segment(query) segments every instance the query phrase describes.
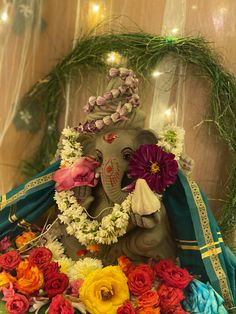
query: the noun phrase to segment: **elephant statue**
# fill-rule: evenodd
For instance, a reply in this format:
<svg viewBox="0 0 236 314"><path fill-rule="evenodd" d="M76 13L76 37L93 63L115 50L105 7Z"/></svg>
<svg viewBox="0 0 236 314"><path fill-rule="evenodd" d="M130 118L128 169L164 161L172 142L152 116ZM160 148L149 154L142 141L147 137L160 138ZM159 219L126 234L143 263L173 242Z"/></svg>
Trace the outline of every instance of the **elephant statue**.
<svg viewBox="0 0 236 314"><path fill-rule="evenodd" d="M123 189L130 183L130 179L127 174L129 160L133 152L138 149L141 144L156 144L158 140L154 132L148 130L144 130L145 114L140 109L135 107L127 118L105 126L103 129L96 133L81 133L79 138L84 148L84 155L96 158L100 164L98 171L100 175L100 180L98 185L94 188L86 187L75 188L76 195L80 202L87 210L90 216L100 221L105 215L110 214L110 209L116 203L121 204L128 195ZM174 259L176 255L176 245L173 239L165 207L162 203L161 210L149 215L145 215L131 214L127 232L124 236L120 237L117 243L110 245L102 245L100 249L98 257L102 259L105 264L110 264L115 262L119 256L124 255L134 261L138 261L149 258L170 258ZM95 106L92 112L88 114L88 121L96 121L107 116L113 112L117 113L117 108L126 101L125 94L112 101L109 105ZM78 258L75 253L80 247L78 240L69 235L64 231L61 239L66 249L66 253L74 259ZM122 80L116 77L111 79L106 91L106 94L119 88L122 86Z"/></svg>

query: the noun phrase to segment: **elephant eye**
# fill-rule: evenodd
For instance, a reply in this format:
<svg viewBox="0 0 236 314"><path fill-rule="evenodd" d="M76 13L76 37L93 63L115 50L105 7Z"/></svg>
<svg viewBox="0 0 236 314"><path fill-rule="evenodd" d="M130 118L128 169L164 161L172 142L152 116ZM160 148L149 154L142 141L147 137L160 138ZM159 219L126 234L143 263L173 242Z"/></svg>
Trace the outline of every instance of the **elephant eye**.
<svg viewBox="0 0 236 314"><path fill-rule="evenodd" d="M123 149L121 153L122 153L122 156L124 160L130 160L131 157L133 153L133 150L130 148L126 148L124 149Z"/></svg>
<svg viewBox="0 0 236 314"><path fill-rule="evenodd" d="M99 163L102 164L103 160L103 155L101 151L97 150L96 149L97 157L98 158L96 158Z"/></svg>

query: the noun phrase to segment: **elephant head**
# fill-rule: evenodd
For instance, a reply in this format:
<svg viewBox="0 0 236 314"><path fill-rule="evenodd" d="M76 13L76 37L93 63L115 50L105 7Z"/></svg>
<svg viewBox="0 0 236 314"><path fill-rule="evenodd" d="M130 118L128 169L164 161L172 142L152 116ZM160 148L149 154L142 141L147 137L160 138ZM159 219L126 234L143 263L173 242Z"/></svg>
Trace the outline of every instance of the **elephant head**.
<svg viewBox="0 0 236 314"><path fill-rule="evenodd" d="M127 173L129 160L133 152L142 144L153 144L157 142L157 139L153 132L146 130L136 129L127 129L123 130L115 129L108 132L103 133L96 136L96 152L97 158L101 164L100 171L102 185L108 199L113 203L122 203L128 193L124 191L125 187L133 181L128 177Z"/></svg>

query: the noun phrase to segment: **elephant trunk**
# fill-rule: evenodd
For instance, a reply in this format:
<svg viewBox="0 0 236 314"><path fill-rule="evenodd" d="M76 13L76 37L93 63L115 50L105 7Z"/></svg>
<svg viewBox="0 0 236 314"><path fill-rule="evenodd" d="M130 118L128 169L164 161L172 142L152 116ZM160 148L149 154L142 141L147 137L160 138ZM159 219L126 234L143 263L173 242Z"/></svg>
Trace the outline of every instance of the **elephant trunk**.
<svg viewBox="0 0 236 314"><path fill-rule="evenodd" d="M121 184L124 173L124 171L120 171L119 165L114 159L106 162L102 168L101 175L101 179L104 190L109 200L115 203L121 204L127 196L127 192L122 191Z"/></svg>

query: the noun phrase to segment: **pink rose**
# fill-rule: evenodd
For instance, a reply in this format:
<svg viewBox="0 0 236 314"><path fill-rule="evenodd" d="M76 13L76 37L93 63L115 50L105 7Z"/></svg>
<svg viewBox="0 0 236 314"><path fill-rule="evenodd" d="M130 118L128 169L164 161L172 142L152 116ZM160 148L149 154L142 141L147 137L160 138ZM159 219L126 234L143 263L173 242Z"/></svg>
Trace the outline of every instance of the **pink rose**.
<svg viewBox="0 0 236 314"><path fill-rule="evenodd" d="M67 290L67 293L73 296L78 296L79 294L79 290L81 287L84 281L85 280L79 279L71 281L69 286Z"/></svg>
<svg viewBox="0 0 236 314"><path fill-rule="evenodd" d="M12 270L16 268L19 264L21 260L21 259L17 251L15 249L14 251L10 251L0 256L0 268L3 268L5 270Z"/></svg>
<svg viewBox="0 0 236 314"><path fill-rule="evenodd" d="M71 302L62 295L57 295L54 297L53 298L49 308L49 314L73 314L74 312L73 306L72 306Z"/></svg>
<svg viewBox="0 0 236 314"><path fill-rule="evenodd" d="M26 313L29 307L29 302L27 298L23 295L16 293L12 297L8 298L5 306L8 314L22 314Z"/></svg>
<svg viewBox="0 0 236 314"><path fill-rule="evenodd" d="M57 191L69 190L75 187L84 186L95 187L98 182L98 181L95 177L95 170L100 164L95 160L89 157L81 157L72 167L68 168L63 168L56 171L53 177L53 180L56 181L56 187Z"/></svg>
<svg viewBox="0 0 236 314"><path fill-rule="evenodd" d="M136 313L135 309L130 301L125 301L124 304L117 309L117 314L134 314Z"/></svg>
<svg viewBox="0 0 236 314"><path fill-rule="evenodd" d="M11 245L10 240L8 236L5 236L0 242L0 252L4 252L7 251L7 250L10 246Z"/></svg>

